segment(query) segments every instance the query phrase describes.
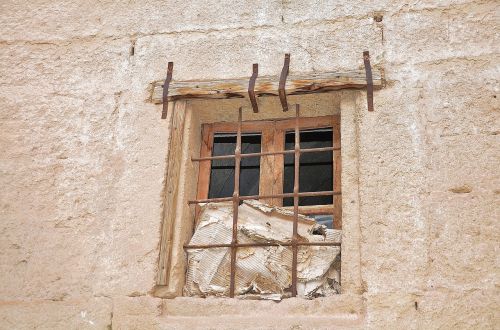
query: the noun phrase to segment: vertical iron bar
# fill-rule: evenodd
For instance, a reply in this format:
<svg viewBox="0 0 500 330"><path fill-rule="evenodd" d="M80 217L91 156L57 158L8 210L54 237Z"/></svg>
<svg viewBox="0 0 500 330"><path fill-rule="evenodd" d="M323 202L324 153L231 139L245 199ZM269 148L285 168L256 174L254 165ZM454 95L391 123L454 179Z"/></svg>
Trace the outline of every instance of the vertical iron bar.
<svg viewBox="0 0 500 330"><path fill-rule="evenodd" d="M234 185L233 200L232 198L233 206L233 215L232 232L231 253L230 276L230 297L233 298L234 297L235 285L236 263L236 256L238 240L237 239L237 224L238 218L239 196L240 194L239 189L240 173L241 151L242 111L242 107L239 107L238 118L237 135L235 153L235 164Z"/></svg>
<svg viewBox="0 0 500 330"><path fill-rule="evenodd" d="M293 259L292 260L292 297L297 297L297 273L298 251L297 240L298 242L298 217L299 195L298 197L299 189L300 149L300 142L299 119L299 104L296 104L295 136L295 145L294 149L295 153L294 170L294 186L293 190L294 206L293 229L292 246Z"/></svg>

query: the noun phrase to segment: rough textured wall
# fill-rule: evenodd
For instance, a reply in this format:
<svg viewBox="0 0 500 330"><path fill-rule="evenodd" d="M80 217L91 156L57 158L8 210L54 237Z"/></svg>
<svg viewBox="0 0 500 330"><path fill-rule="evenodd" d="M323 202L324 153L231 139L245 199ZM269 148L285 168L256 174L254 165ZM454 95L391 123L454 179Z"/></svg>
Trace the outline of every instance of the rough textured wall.
<svg viewBox="0 0 500 330"><path fill-rule="evenodd" d="M349 312L362 316L352 327L451 328L493 328L499 326L499 261L498 257L500 192L499 165L499 6L497 1L305 1L99 1L5 1L0 2L0 188L0 328L135 328L230 327L235 321L250 329L248 310L255 309L268 327L331 328L334 321L347 326ZM249 76L252 62L260 63L260 74L279 74L284 52L292 53L291 72L361 68L364 49L370 50L373 64L385 70L388 87L375 93L375 113L360 112L359 118L360 258L363 292L353 295L350 303L313 301L309 308L296 308L294 300L266 307L223 300L202 302L187 298L164 301L149 296L156 274L164 179L166 128L160 117L160 107L147 103L149 83L164 77L167 61L175 61L175 79L219 78ZM375 12L383 15L382 22L374 22ZM217 311L219 319L211 317L209 311Z"/></svg>

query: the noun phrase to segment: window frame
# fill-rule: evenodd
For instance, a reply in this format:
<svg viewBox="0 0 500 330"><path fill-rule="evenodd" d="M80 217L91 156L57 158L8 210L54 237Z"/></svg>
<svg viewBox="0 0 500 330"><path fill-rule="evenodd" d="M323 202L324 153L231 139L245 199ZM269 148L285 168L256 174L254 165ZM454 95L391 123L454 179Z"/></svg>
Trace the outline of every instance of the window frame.
<svg viewBox="0 0 500 330"><path fill-rule="evenodd" d="M256 133L261 134L261 152L277 152L285 149L285 134L295 129L295 118L278 118L280 119L244 121L241 124L241 133ZM341 142L340 129L340 115L327 115L314 117L299 117L299 130L305 130L327 128L332 128L332 147L338 149L332 151L332 169L333 191L341 193L341 157L340 146ZM259 195L275 195L283 193L284 154L260 156ZM236 133L238 124L237 122L202 123L200 158L212 156L214 135L218 133ZM299 206L299 212L306 215L333 214L333 229L342 229L342 195L333 195L333 204L319 205ZM199 165L197 192L197 199L202 200L208 198L210 184L211 160L202 160ZM276 206L282 206L283 198L268 198L261 201ZM196 211L196 223L200 211ZM293 209L293 205L285 208Z"/></svg>
<svg viewBox="0 0 500 330"><path fill-rule="evenodd" d="M172 101L168 103L168 113L164 128L165 147L163 156L165 160L163 165L162 188L159 201L160 215L158 250L158 268L156 280L151 292L153 296L168 299L183 296L186 266L186 260L183 246L189 242L194 231L195 207L188 202L196 198L199 166L203 162L193 162L192 158L198 158L200 153L202 124L220 121L234 121L236 117L233 110L239 106L245 106L245 102L238 100L196 100ZM304 116L312 117L331 114L340 116L341 134L342 180L342 243L341 247L342 261L342 270L341 275L342 291L340 296L330 298L334 301L347 299L344 294L362 294L365 290L361 276L361 253L360 249L361 235L361 217L366 216L368 206L362 207L360 183L362 181L361 170L366 157L360 152L363 144L362 125L364 116L367 112L365 94L357 90L345 90L340 92L325 93L297 96L305 106L302 112ZM271 98L262 98L260 101L267 110L257 114L249 112L246 118L256 120L275 118L292 118L292 113L283 113L281 107ZM311 302L307 300L300 304L307 309Z"/></svg>

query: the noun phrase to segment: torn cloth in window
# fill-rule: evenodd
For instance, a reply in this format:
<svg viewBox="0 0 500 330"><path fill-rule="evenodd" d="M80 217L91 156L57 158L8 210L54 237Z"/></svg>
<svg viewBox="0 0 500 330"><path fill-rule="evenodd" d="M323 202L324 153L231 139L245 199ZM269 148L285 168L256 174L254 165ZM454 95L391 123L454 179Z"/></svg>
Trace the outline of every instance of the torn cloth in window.
<svg viewBox="0 0 500 330"><path fill-rule="evenodd" d="M290 246L269 246L267 247L241 247L237 248L235 294L241 298L270 299L279 300L290 295L291 280L292 250ZM298 276L297 291L299 297L312 298L340 293L340 246L298 246ZM292 241L293 223L293 212L278 207L274 207L255 201L244 201L238 208L238 243L245 243L288 243ZM230 265L230 248L193 249L187 250L188 264L185 294L191 296L227 296L229 291ZM220 244L230 244L232 232L232 203L210 203L202 205L200 219L189 245ZM298 223L298 233L302 242L341 242L341 231L328 229L323 225L318 224L312 219L299 214Z"/></svg>

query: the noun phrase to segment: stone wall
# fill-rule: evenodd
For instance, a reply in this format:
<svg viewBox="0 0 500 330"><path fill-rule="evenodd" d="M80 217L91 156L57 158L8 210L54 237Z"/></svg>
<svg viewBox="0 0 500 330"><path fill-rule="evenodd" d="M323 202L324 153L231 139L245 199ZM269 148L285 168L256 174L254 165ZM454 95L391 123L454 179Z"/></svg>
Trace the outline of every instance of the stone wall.
<svg viewBox="0 0 500 330"><path fill-rule="evenodd" d="M24 329L111 328L115 329L250 328L330 328L334 327L427 329L434 328L494 328L499 326L498 256L500 192L499 161L499 45L498 2L485 0L367 1L177 1L17 1L7 0L0 2L0 187L0 329ZM151 81L164 78L167 61L175 61L174 79L213 79L248 76L255 61L262 75L280 74L284 52L291 52L291 73L362 68L362 50L370 50L373 65L384 70L388 86L375 93L375 112L359 111L354 117L358 146L359 196L359 275L362 285L360 291L305 303L294 298L280 303L187 298L161 299L150 296L156 279L165 167L166 124L160 119L161 107L147 102ZM363 107L362 92L356 101Z"/></svg>

